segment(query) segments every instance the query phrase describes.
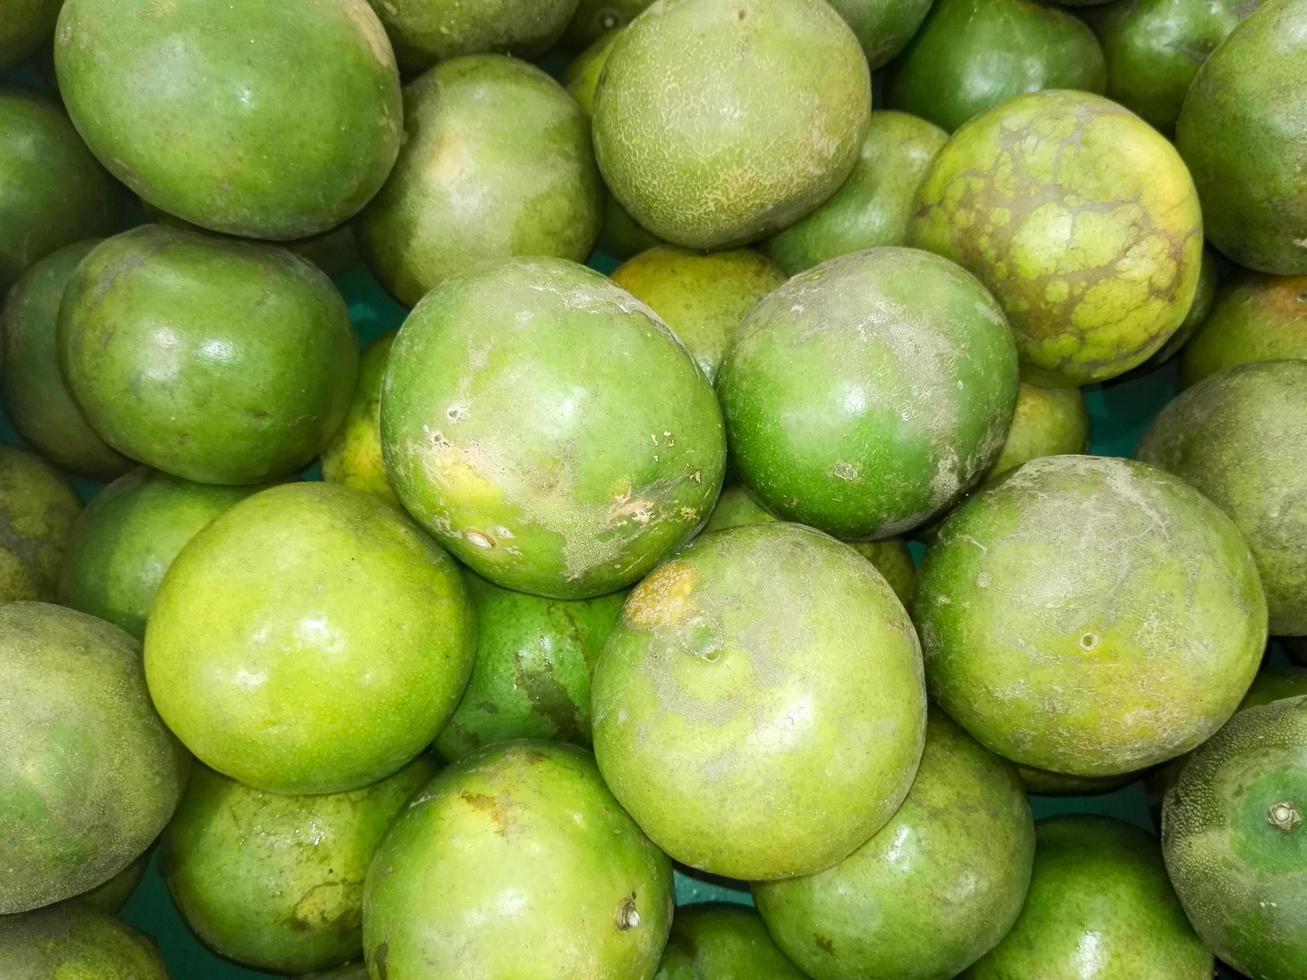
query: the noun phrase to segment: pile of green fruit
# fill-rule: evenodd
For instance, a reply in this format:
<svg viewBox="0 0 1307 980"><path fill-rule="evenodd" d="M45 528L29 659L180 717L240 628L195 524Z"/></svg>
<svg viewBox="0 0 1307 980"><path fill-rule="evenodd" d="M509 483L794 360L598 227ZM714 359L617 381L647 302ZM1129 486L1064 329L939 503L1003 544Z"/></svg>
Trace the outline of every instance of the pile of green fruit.
<svg viewBox="0 0 1307 980"><path fill-rule="evenodd" d="M358 980L1174 980L1307 978L1307 0L5 0L0 33L0 979L186 980L275 974Z"/></svg>

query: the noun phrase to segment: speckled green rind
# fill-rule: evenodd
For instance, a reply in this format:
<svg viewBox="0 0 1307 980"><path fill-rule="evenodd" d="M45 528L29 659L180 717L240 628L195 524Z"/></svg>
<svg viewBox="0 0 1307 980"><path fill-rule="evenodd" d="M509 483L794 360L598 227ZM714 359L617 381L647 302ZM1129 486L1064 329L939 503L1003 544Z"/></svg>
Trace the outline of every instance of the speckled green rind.
<svg viewBox="0 0 1307 980"><path fill-rule="evenodd" d="M783 522L737 527L700 537L655 570L632 591L594 672L592 699L595 751L607 785L656 843L675 859L696 868L742 880L763 880L819 871L841 860L885 824L902 802L916 771L924 736L925 708L918 643L911 624L888 584L852 549L810 528Z"/></svg>
<svg viewBox="0 0 1307 980"><path fill-rule="evenodd" d="M321 461L323 479L369 493L398 506L399 500L389 482L382 453L380 429L380 401L382 381L395 333L391 332L377 339L364 350L360 358L357 384L345 419L324 452Z"/></svg>
<svg viewBox="0 0 1307 980"><path fill-rule="evenodd" d="M724 431L713 391L690 355L649 308L596 272L562 259L519 259L482 272L453 278L436 288L409 316L393 347L382 390L382 439L387 471L404 506L475 572L503 587L559 598L585 598L618 590L633 583L702 525L716 499L724 471Z"/></svg>
<svg viewBox="0 0 1307 980"><path fill-rule="evenodd" d="M643 252L616 269L611 276L616 283L647 304L668 324L688 349L709 381L713 379L742 319L761 299L784 282L787 276L769 259L750 249L704 254L664 245Z"/></svg>
<svg viewBox="0 0 1307 980"><path fill-rule="evenodd" d="M202 761L228 776L269 792L308 794L353 791L390 774L419 754L447 721L470 675L474 653L473 612L457 565L425 535L394 508L367 494L323 482L277 486L240 502L193 538L166 573L151 610L145 641L146 672L154 702L171 728Z"/></svg>
<svg viewBox="0 0 1307 980"><path fill-rule="evenodd" d="M599 165L613 194L639 224L660 238L689 248L714 249L743 244L778 231L809 212L838 189L856 163L872 105L867 62L851 29L823 0L658 0L623 32L604 69L594 107L594 142Z"/></svg>
<svg viewBox="0 0 1307 980"><path fill-rule="evenodd" d="M849 23L862 46L872 70L880 68L897 55L919 29L931 6L932 0L831 0L831 6Z"/></svg>
<svg viewBox="0 0 1307 980"><path fill-rule="evenodd" d="M59 106L44 96L18 88L0 86L0 293L19 278L33 263L66 244L110 233L116 224L117 191L111 179L96 162Z"/></svg>
<svg viewBox="0 0 1307 980"><path fill-rule="evenodd" d="M5 681L0 737L7 749L0 756L0 862L0 917L76 896L108 880L142 854L170 818L185 785L190 759L160 720L148 696L137 642L116 628L78 612L42 603L20 602L0 605L0 671ZM0 967L0 976L14 976Z"/></svg>
<svg viewBox="0 0 1307 980"><path fill-rule="evenodd" d="M1031 459L1047 456L1086 453L1090 443L1090 421L1083 394L1075 387L1047 388L1022 382L1019 386L1014 416L1001 450L984 478L986 485Z"/></svg>
<svg viewBox="0 0 1307 980"><path fill-rule="evenodd" d="M14 447L0 446L0 604L21 600L53 600L68 538L81 505L73 489L59 472L40 458Z"/></svg>
<svg viewBox="0 0 1307 980"><path fill-rule="evenodd" d="M316 234L345 222L375 194L395 161L402 135L400 86L393 53L381 24L364 0L225 0L65 0L56 34L55 57L60 91L81 136L111 172L151 204L201 226L229 234L291 240Z"/></svg>
<svg viewBox="0 0 1307 980"><path fill-rule="evenodd" d="M1171 144L1130 112L1099 96L1081 92L1049 91L1019 97L988 111L957 132L935 158L919 193L908 241L960 262L982 280L1002 305L1016 335L1024 362L1050 379L1080 384L1112 378L1148 359L1183 322L1197 291L1203 241L1198 199L1186 168Z"/></svg>
<svg viewBox="0 0 1307 980"><path fill-rule="evenodd" d="M594 158L585 114L553 79L532 65L503 56L483 54L444 62L405 88L406 141L392 175L358 221L358 235L367 262L387 289L406 306L414 306L431 288L448 277L515 256L542 255L583 261L592 248L601 222L602 186Z"/></svg>
<svg viewBox="0 0 1307 980"><path fill-rule="evenodd" d="M97 243L97 239L70 244L34 264L8 291L0 315L0 329L3 335L3 366L0 370L0 388L6 412L16 431L46 457L62 468L96 479L114 479L134 464L106 444L93 430L67 388L58 364L57 317L66 284L77 265Z"/></svg>
<svg viewBox="0 0 1307 980"><path fill-rule="evenodd" d="M798 969L776 945L759 915L751 909L736 904L702 904L682 907L675 914L667 945L654 980L754 980L759 977L771 980L807 980L807 975Z"/></svg>
<svg viewBox="0 0 1307 980"><path fill-rule="evenodd" d="M761 244L760 250L791 276L832 258L870 247L904 245L915 195L931 160L947 140L947 134L932 123L902 112L873 112L857 165L846 182L832 197L815 210Z"/></svg>
<svg viewBox="0 0 1307 980"><path fill-rule="evenodd" d="M0 974L9 980L168 980L169 974L154 945L147 937L103 912L77 904L67 904L18 915L0 916Z"/></svg>
<svg viewBox="0 0 1307 980"><path fill-rule="evenodd" d="M541 56L559 40L577 9L577 0L376 0L368 0L385 27L400 65L407 71L423 70L439 61L490 52L509 53L531 59Z"/></svg>
<svg viewBox="0 0 1307 980"><path fill-rule="evenodd" d="M815 980L938 980L952 977L994 947L1017 919L1025 896L1035 851L1035 828L1023 789L1011 765L988 752L945 716L932 711L927 723L925 749L915 782L902 806L879 832L841 863L819 874L753 885L756 904L778 945Z"/></svg>
<svg viewBox="0 0 1307 980"><path fill-rule="evenodd" d="M1246 363L1213 375L1179 395L1156 419L1138 448L1138 458L1176 474L1222 508L1239 527L1256 560L1268 606L1270 633L1277 635L1307 635L1307 360Z"/></svg>
<svg viewBox="0 0 1307 980"><path fill-rule="evenodd" d="M1049 796L1087 796L1112 792L1138 779L1139 773L1127 773L1122 775L1095 777L1073 776L1027 766L1016 765L1017 772L1027 792L1031 794Z"/></svg>
<svg viewBox="0 0 1307 980"><path fill-rule="evenodd" d="M673 888L671 863L643 834L604 785L588 751L550 742L519 741L493 746L446 769L414 799L388 834L368 874L364 903L364 947L372 977L569 977L577 980L652 979L672 921Z"/></svg>
<svg viewBox="0 0 1307 980"><path fill-rule="evenodd" d="M840 257L794 277L758 304L740 325L720 372L718 387L736 474L757 500L779 516L808 524L843 538L887 537L911 529L954 502L995 460L1012 419L1018 380L1016 348L1001 309L976 279L951 262L915 249L879 248Z"/></svg>
<svg viewBox="0 0 1307 980"><path fill-rule="evenodd" d="M619 616L625 596L621 593L586 600L570 601L538 597L499 588L469 573L467 579L477 618L477 652L472 677L454 714L434 742L442 757L455 762L489 744L523 738L548 739L588 746L591 740L591 673L605 642Z"/></svg>
<svg viewBox="0 0 1307 980"><path fill-rule="evenodd" d="M161 840L160 871L182 916L200 938L222 955L257 968L292 973L329 967L361 955L363 884L370 863L391 824L410 798L436 774L437 767L429 755L421 755L393 775L354 792L313 796L279 796L251 789L203 767L196 767L184 798Z"/></svg>
<svg viewBox="0 0 1307 980"><path fill-rule="evenodd" d="M1139 829L1102 816L1070 816L1044 820L1037 825L1034 869L1024 909L1012 930L993 951L960 976L959 980L1114 980L1132 978L1155 980L1211 980L1214 967L1213 957L1193 932L1168 881L1156 841Z"/></svg>
<svg viewBox="0 0 1307 980"><path fill-rule="evenodd" d="M1307 697L1294 697L1240 711L1209 743L1196 752L1166 796L1162 820L1165 864L1188 916L1205 942L1224 960L1242 972L1266 980L1293 980L1307 973L1307 827Z"/></svg>
<svg viewBox="0 0 1307 980"><path fill-rule="evenodd" d="M150 854L147 850L133 862L108 880L88 891L67 901L81 903L99 911L113 915L119 912L135 892L145 874Z"/></svg>
<svg viewBox="0 0 1307 980"><path fill-rule="evenodd" d="M1180 352L1199 330L1212 312L1217 296L1219 274L1214 252L1204 247L1198 284L1194 299L1186 316L1177 330L1144 366L1156 366L1166 362Z"/></svg>
<svg viewBox="0 0 1307 980"><path fill-rule="evenodd" d="M937 703L984 745L1017 763L1074 775L1105 776L1137 771L1188 751L1209 737L1232 714L1258 668L1266 638L1266 607L1253 559L1236 526L1209 500L1167 472L1129 460L1086 456L1056 456L1032 460L958 508L944 523L921 568L913 612L925 655L928 685Z"/></svg>
<svg viewBox="0 0 1307 980"><path fill-rule="evenodd" d="M1235 263L1257 271L1285 275L1307 275L1307 193L1300 175L1307 169L1307 0L1266 0L1204 62L1188 91L1176 127L1176 144L1189 168L1202 200L1204 230L1210 242Z"/></svg>
<svg viewBox="0 0 1307 980"><path fill-rule="evenodd" d="M573 51L582 50L592 45L605 35L625 26L651 4L653 0L581 0L575 13L562 38L562 47Z"/></svg>
<svg viewBox="0 0 1307 980"><path fill-rule="evenodd" d="M4 12L4 19L0 24L0 70L8 69L29 57L52 35L61 5L64 0L7 0Z"/></svg>
<svg viewBox="0 0 1307 980"><path fill-rule="evenodd" d="M253 484L284 476L304 466L322 451L345 415L356 378L357 347L347 308L330 280L313 264L278 247L230 240L157 224L138 227L101 243L78 265L67 286L59 315L58 338L63 376L94 429L114 449L155 468L200 483Z"/></svg>
<svg viewBox="0 0 1307 980"><path fill-rule="evenodd" d="M1180 365L1182 385L1190 386L1219 371L1247 362L1295 359L1307 359L1307 276L1282 277L1245 273L1223 287L1217 297L1211 313L1186 348Z"/></svg>
<svg viewBox="0 0 1307 980"><path fill-rule="evenodd" d="M139 466L97 494L72 526L59 579L57 597L60 604L93 615L115 625L141 640L144 636L147 616L162 578L179 552L198 532L240 500L257 491L258 487L225 487L193 483Z"/></svg>

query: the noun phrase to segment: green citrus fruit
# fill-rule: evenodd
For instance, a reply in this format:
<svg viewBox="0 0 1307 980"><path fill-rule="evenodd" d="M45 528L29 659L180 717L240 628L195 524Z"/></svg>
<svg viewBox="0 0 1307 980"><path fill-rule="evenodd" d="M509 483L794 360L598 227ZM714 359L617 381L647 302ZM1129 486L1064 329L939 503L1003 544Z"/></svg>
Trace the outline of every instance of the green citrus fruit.
<svg viewBox="0 0 1307 980"><path fill-rule="evenodd" d="M0 445L0 604L20 600L53 600L68 539L81 505L74 490L60 473L42 459L17 448Z"/></svg>
<svg viewBox="0 0 1307 980"><path fill-rule="evenodd" d="M324 480L374 494L387 502L398 505L399 501L390 485L383 460L380 431L380 401L382 381L395 333L391 332L375 340L361 354L356 387L344 420L324 452L321 463Z"/></svg>
<svg viewBox="0 0 1307 980"><path fill-rule="evenodd" d="M106 913L74 902L23 914L0 916L0 975L13 980L147 980L168 980L169 974L154 944L145 936Z"/></svg>
<svg viewBox="0 0 1307 980"><path fill-rule="evenodd" d="M795 966L776 945L759 915L746 907L730 904L698 904L679 908L675 914L670 935L654 980L699 980L710 977L716 980L753 980L758 977L773 980L806 980L806 975Z"/></svg>
<svg viewBox="0 0 1307 980"><path fill-rule="evenodd" d="M1221 370L1246 362L1291 359L1307 359L1307 276L1270 276L1253 273L1243 273L1222 287L1207 318L1186 348L1181 363L1181 381L1187 387Z"/></svg>
<svg viewBox="0 0 1307 980"><path fill-rule="evenodd" d="M422 70L439 61L488 52L507 52L532 60L542 55L559 40L577 9L577 0L480 0L472 4L458 0L368 0L385 27L400 65L409 70Z"/></svg>

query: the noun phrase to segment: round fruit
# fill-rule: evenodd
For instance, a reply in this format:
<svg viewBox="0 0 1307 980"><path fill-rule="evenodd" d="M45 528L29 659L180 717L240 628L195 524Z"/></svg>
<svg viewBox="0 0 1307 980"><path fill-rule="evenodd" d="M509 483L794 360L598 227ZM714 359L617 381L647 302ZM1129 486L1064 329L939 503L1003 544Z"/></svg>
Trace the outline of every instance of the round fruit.
<svg viewBox="0 0 1307 980"><path fill-rule="evenodd" d="M1017 765L1017 772L1028 794L1050 796L1087 796L1112 792L1138 779L1139 773L1128 773L1120 775L1097 777L1073 776L1032 767Z"/></svg>
<svg viewBox="0 0 1307 980"><path fill-rule="evenodd" d="M136 891L146 872L151 851L147 850L134 861L118 873L101 884L67 901L82 903L100 911L113 915L120 911Z"/></svg>
<svg viewBox="0 0 1307 980"><path fill-rule="evenodd" d="M930 8L932 0L832 0L831 5L852 27L862 46L872 71L882 67L897 55L919 29Z"/></svg>
<svg viewBox="0 0 1307 980"><path fill-rule="evenodd" d="M1257 271L1286 275L1307 275L1307 201L1300 178L1307 166L1307 0L1267 0L1220 45L1202 66L1189 89L1176 126L1176 144L1190 170L1201 197L1205 233L1212 244L1234 262Z"/></svg>
<svg viewBox="0 0 1307 980"><path fill-rule="evenodd" d="M21 914L0 916L0 975L13 980L32 980L93 978L97 980L168 980L168 972L153 943L145 936L106 913L74 903Z"/></svg>
<svg viewBox="0 0 1307 980"><path fill-rule="evenodd" d="M854 550L800 524L775 523L733 528L700 537L655 570L632 591L596 667L592 688L595 754L611 791L658 845L675 859L696 868L744 880L762 880L821 871L847 856L892 817L912 783L923 744L925 709L919 650L913 627L886 581Z"/></svg>
<svg viewBox="0 0 1307 980"><path fill-rule="evenodd" d="M484 55L444 62L405 88L407 138L394 172L358 222L359 237L367 262L388 290L407 306L414 306L432 287L449 276L517 255L539 255L584 260L593 246L601 220L602 192L585 114L555 81L536 67L504 56Z"/></svg>
<svg viewBox="0 0 1307 980"><path fill-rule="evenodd" d="M0 673L6 681L0 708L0 739L7 748L0 758L0 864L6 871L0 882L0 924L6 916L78 895L116 875L144 851L171 817L186 781L189 759L153 710L142 673L139 644L122 631L82 613L42 603L19 602L0 605Z"/></svg>
<svg viewBox="0 0 1307 980"><path fill-rule="evenodd" d="M1080 980L1133 977L1172 980L1211 980L1214 966L1213 957L1194 933L1169 883L1156 842L1142 831L1106 817L1072 816L1046 820L1037 825L1034 869L1025 906L1014 927L993 951L961 975L961 980L1006 980L1036 976L1042 980Z"/></svg>
<svg viewBox="0 0 1307 980"><path fill-rule="evenodd" d="M302 483L270 488L239 503L194 537L169 568L152 606L146 635L145 666L152 696L166 722L201 761L234 779L268 792L307 794L356 790L396 771L426 747L448 719L470 675L474 650L472 610L456 564L398 511L370 495L330 484Z"/></svg>
<svg viewBox="0 0 1307 980"><path fill-rule="evenodd" d="M377 339L362 352L355 391L344 420L324 452L321 461L323 480L373 494L397 506L399 501L391 486L385 469L380 436L380 405L382 381L395 335L391 332Z"/></svg>
<svg viewBox="0 0 1307 980"><path fill-rule="evenodd" d="M1298 359L1307 359L1307 276L1282 277L1245 273L1222 288L1208 317L1185 350L1181 364L1181 381L1187 387L1221 370L1246 362Z"/></svg>
<svg viewBox="0 0 1307 980"><path fill-rule="evenodd" d="M53 33L62 0L9 0L5 9L5 20L0 25L0 70L9 69L32 55Z"/></svg>
<svg viewBox="0 0 1307 980"><path fill-rule="evenodd" d="M1180 326L1161 349L1146 363L1145 367L1160 365L1174 357L1195 335L1211 313L1216 300L1219 274L1216 260L1211 249L1204 247L1197 290L1192 304Z"/></svg>
<svg viewBox="0 0 1307 980"><path fill-rule="evenodd" d="M370 863L385 834L408 800L436 774L436 765L424 754L384 780L353 792L312 796L280 796L249 788L202 767L196 767L186 794L162 838L159 868L180 913L198 936L222 955L260 969L293 972L330 967L357 955L361 948L363 883Z"/></svg>
<svg viewBox="0 0 1307 980"><path fill-rule="evenodd" d="M985 477L986 484L1032 459L1047 456L1086 453L1090 442L1090 421L1083 394L1075 387L1048 388L1022 382L1019 386L1014 416L1001 450Z"/></svg>
<svg viewBox="0 0 1307 980"><path fill-rule="evenodd" d="M102 242L78 265L67 286L59 316L59 344L64 377L94 429L115 449L154 468L201 483L251 484L286 475L302 467L322 451L345 415L356 376L357 347L345 304L328 278L309 262L277 247L216 238L163 225L145 225Z"/></svg>
<svg viewBox="0 0 1307 980"><path fill-rule="evenodd" d="M912 528L949 505L984 473L996 458L1012 418L1018 383L1016 350L1001 309L976 279L949 261L914 249L877 248L834 259L791 279L757 305L741 324L721 369L718 385L735 470L752 495L772 512L846 538L886 537Z"/></svg>
<svg viewBox="0 0 1307 980"><path fill-rule="evenodd" d="M255 492L257 487L228 487L197 484L139 466L98 493L72 526L58 587L58 603L104 619L140 639L144 637L147 616L162 578L182 548L200 531L237 502Z"/></svg>
<svg viewBox="0 0 1307 980"><path fill-rule="evenodd" d="M36 263L9 289L0 316L0 327L3 331L4 357L0 380L5 409L16 430L39 451L61 467L96 479L112 479L131 468L132 462L107 445L91 427L68 390L60 370L57 340L57 316L66 285L77 265L99 242L88 240L68 245Z"/></svg>
<svg viewBox="0 0 1307 980"><path fill-rule="evenodd" d="M445 281L409 316L392 350L382 390L382 437L387 471L404 506L471 569L503 587L558 598L583 598L615 591L633 583L704 523L719 490L724 469L724 433L714 393L689 354L653 312L600 274L561 259L517 260Z"/></svg>
<svg viewBox="0 0 1307 980"><path fill-rule="evenodd" d="M1215 374L1182 393L1159 414L1138 448L1138 458L1176 474L1222 508L1239 528L1256 560L1268 607L1271 634L1307 635L1307 360L1247 363Z"/></svg>
<svg viewBox="0 0 1307 980"><path fill-rule="evenodd" d="M908 240L961 263L981 279L1002 305L1015 332L1023 359L1034 371L1029 380L1080 384L1112 378L1145 361L1182 324L1196 294L1202 255L1202 221L1192 181L1175 149L1151 127L1117 104L1086 92L1050 91L1018 97L987 112L957 133L935 158L919 194Z"/></svg>
<svg viewBox="0 0 1307 980"><path fill-rule="evenodd" d="M954 976L994 947L1018 918L1029 882L1035 847L1035 828L1022 786L1012 766L988 752L944 716L932 712L928 720L925 748L918 774L903 805L876 835L836 866L814 875L756 884L753 890L758 907L778 945L810 975L818 980L927 980Z"/></svg>
<svg viewBox="0 0 1307 980"><path fill-rule="evenodd" d="M602 71L613 46L621 35L621 30L612 30L596 40L570 62L563 75L563 81L567 90L581 107L588 119L592 115L595 94Z"/></svg>
<svg viewBox="0 0 1307 980"><path fill-rule="evenodd" d="M988 748L1021 764L1079 776L1107 776L1135 771L1188 751L1211 735L1232 714L1258 668L1266 636L1265 604L1252 556L1234 524L1212 503L1179 479L1152 467L1123 459L1056 455L1032 460L957 509L942 526L921 570L913 616L921 635L930 689L939 705Z"/></svg>
<svg viewBox="0 0 1307 980"><path fill-rule="evenodd" d="M393 54L382 26L364 0L282 0L273 4L260 0L168 0L65 0L57 31L55 53L60 92L82 137L111 172L151 204L200 226L230 234L289 240L324 232L351 217L375 194L395 161L403 132L400 86Z"/></svg>
<svg viewBox="0 0 1307 980"><path fill-rule="evenodd" d="M680 908L676 911L667 945L654 980L700 980L705 977L720 980L750 980L755 977L770 980L807 980L806 976L781 951L768 933L767 927L755 911L742 906L730 904L700 904Z"/></svg>
<svg viewBox="0 0 1307 980"><path fill-rule="evenodd" d="M1185 910L1201 937L1222 959L1245 974L1270 980L1292 980L1307 971L1307 876L1303 872L1307 838L1307 697L1300 696L1242 710L1191 758L1166 796L1163 814L1163 843L1166 865Z"/></svg>
<svg viewBox="0 0 1307 980"><path fill-rule="evenodd" d="M20 600L52 600L55 595L59 572L70 533L81 506L75 492L60 473L44 461L20 449L0 445L0 604Z"/></svg>
<svg viewBox="0 0 1307 980"><path fill-rule="evenodd" d="M652 978L668 935L673 905L672 867L611 796L587 751L549 742L517 741L490 747L445 770L404 810L377 853L367 878L364 901L364 949L372 976L509 977L542 976Z"/></svg>
<svg viewBox="0 0 1307 980"><path fill-rule="evenodd" d="M600 168L615 197L641 226L667 241L690 248L714 249L747 243L788 226L830 196L848 176L857 159L870 114L870 83L866 59L851 29L824 0L661 0L626 29L610 54L596 95L593 138Z"/></svg>
<svg viewBox="0 0 1307 980"><path fill-rule="evenodd" d="M476 658L471 680L455 712L434 743L443 757L454 762L489 744L521 738L551 739L589 746L591 739L591 674L603 645L617 620L625 596L621 593L585 600L569 601L532 596L501 589L469 573L467 579L476 613Z"/></svg>
<svg viewBox="0 0 1307 980"><path fill-rule="evenodd" d="M559 40L577 9L577 0L493 0L466 4L460 0L368 0L385 27L400 65L409 70L422 70L439 61L488 52L506 52L533 59L543 55Z"/></svg>
<svg viewBox="0 0 1307 980"><path fill-rule="evenodd" d="M563 46L571 50L579 50L595 43L602 38L611 36L651 5L652 0L581 0L563 38Z"/></svg>
<svg viewBox="0 0 1307 980"><path fill-rule="evenodd" d="M663 245L641 253L614 271L611 278L619 285L644 302L669 325L693 356L708 379L712 381L742 319L762 298L784 282L786 277L770 260L749 249L703 254Z"/></svg>

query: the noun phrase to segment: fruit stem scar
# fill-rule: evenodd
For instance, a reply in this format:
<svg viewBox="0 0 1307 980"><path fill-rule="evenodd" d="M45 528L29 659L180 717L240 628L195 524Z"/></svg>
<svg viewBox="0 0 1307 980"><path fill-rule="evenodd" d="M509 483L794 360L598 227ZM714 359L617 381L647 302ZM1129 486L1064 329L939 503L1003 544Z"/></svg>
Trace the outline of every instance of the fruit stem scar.
<svg viewBox="0 0 1307 980"><path fill-rule="evenodd" d="M1267 819L1272 826L1284 832L1291 832L1303 821L1302 811L1292 801L1284 800L1272 804L1268 810Z"/></svg>
<svg viewBox="0 0 1307 980"><path fill-rule="evenodd" d="M495 542L489 536L478 530L469 530L465 532L465 536L468 543L479 549L488 550L494 547Z"/></svg>
<svg viewBox="0 0 1307 980"><path fill-rule="evenodd" d="M631 894L623 903L619 910L618 919L618 929L623 932L640 926L640 916L636 908L635 895Z"/></svg>

